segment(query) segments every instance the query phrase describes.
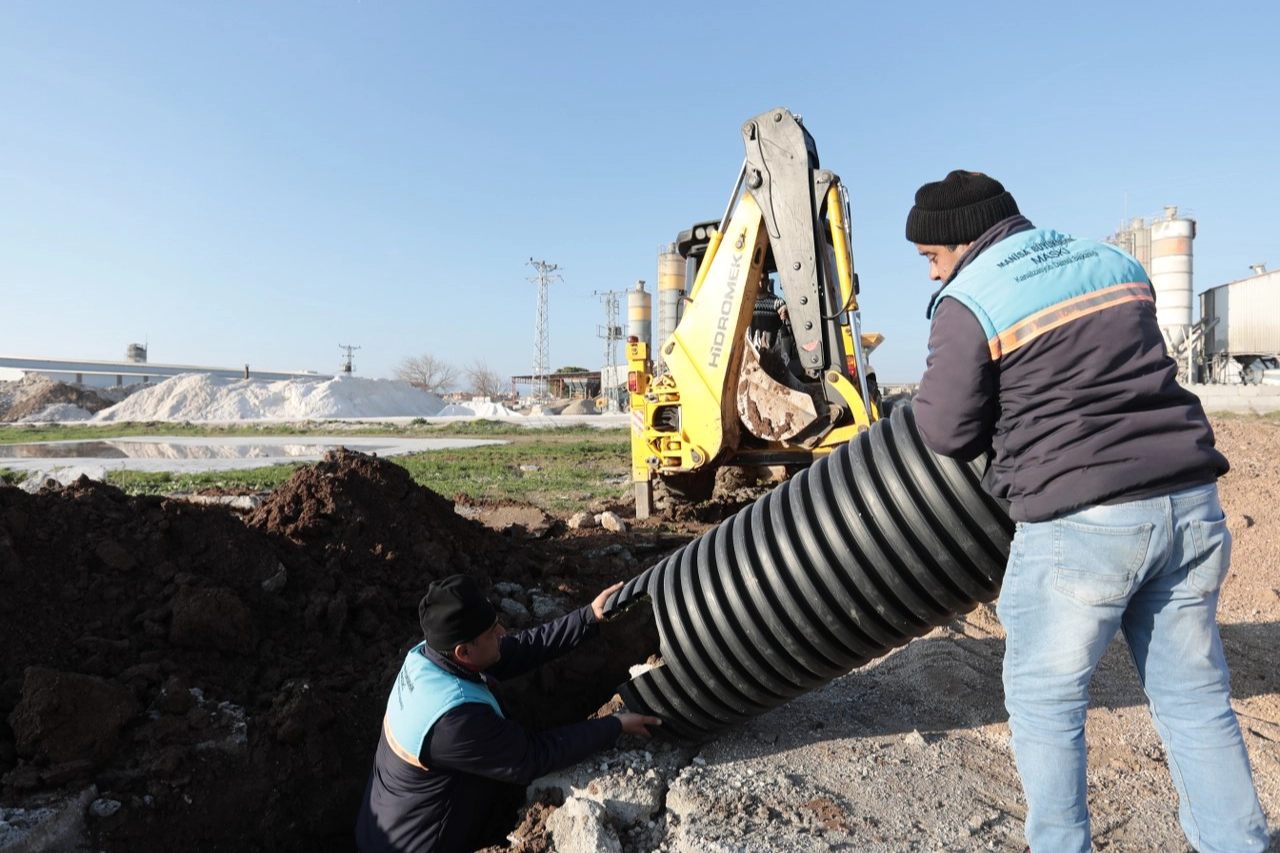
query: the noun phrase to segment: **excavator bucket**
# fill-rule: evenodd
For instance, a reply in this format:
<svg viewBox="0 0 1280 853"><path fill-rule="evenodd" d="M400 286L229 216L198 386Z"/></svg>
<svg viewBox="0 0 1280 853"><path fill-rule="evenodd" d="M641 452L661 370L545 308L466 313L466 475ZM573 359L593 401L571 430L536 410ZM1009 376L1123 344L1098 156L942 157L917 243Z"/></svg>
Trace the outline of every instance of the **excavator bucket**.
<svg viewBox="0 0 1280 853"><path fill-rule="evenodd" d="M736 402L741 421L751 434L768 441L788 441L808 428L820 417L813 397L807 393L792 388L774 378L766 368L757 347L749 340L745 344L737 389Z"/></svg>

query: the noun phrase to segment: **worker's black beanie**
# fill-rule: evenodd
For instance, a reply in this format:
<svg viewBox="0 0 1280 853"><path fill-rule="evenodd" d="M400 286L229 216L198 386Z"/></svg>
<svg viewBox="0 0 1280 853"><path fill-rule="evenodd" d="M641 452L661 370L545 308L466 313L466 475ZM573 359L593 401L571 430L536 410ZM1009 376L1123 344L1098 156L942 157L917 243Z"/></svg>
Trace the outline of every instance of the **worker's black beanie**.
<svg viewBox="0 0 1280 853"><path fill-rule="evenodd" d="M420 621L428 647L440 651L451 651L456 645L472 641L491 627L496 622L496 611L478 583L471 576L458 574L433 582L419 604Z"/></svg>
<svg viewBox="0 0 1280 853"><path fill-rule="evenodd" d="M906 239L915 244L951 246L971 243L1002 220L1020 214L1016 202L999 181L980 173L956 170L949 173L943 180L925 184L918 190L906 224Z"/></svg>

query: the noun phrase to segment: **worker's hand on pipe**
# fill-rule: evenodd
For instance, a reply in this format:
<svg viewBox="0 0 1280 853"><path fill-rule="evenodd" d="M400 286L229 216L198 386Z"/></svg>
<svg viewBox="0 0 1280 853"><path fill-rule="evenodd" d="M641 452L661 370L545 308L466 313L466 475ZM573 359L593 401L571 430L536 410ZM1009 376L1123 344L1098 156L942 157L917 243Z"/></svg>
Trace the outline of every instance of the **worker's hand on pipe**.
<svg viewBox="0 0 1280 853"><path fill-rule="evenodd" d="M595 621L601 621L604 617L604 607L609 596L623 586L623 582L618 582L601 592L593 601L591 606Z"/></svg>
<svg viewBox="0 0 1280 853"><path fill-rule="evenodd" d="M619 713L614 715L622 724L623 733L649 738L652 733L648 730L648 726L660 726L662 722L659 717L630 713Z"/></svg>

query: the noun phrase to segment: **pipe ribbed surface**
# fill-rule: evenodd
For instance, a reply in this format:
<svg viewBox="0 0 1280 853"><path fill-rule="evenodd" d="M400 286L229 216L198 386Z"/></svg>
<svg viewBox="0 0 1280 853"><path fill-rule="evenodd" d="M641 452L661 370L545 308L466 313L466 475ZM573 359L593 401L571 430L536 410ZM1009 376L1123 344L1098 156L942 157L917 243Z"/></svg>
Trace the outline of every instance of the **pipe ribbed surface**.
<svg viewBox="0 0 1280 853"><path fill-rule="evenodd" d="M932 453L921 443L910 404L901 404L885 419L713 529L626 583L607 603L606 612L621 611L645 599L651 600L660 634L661 664L619 687L619 694L631 710L663 717L666 737L698 742L782 704L849 671L997 596L1014 527L1003 507L979 485L985 459L966 464Z"/></svg>

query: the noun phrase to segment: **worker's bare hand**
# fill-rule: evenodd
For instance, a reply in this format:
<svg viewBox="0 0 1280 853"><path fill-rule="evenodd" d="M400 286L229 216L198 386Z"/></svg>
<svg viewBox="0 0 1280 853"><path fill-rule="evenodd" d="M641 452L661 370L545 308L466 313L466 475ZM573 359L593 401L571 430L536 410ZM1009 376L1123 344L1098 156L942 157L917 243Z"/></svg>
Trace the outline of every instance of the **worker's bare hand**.
<svg viewBox="0 0 1280 853"><path fill-rule="evenodd" d="M622 724L622 732L647 738L651 737L651 733L647 727L652 726L660 726L662 722L659 717L630 713L619 713L614 715Z"/></svg>
<svg viewBox="0 0 1280 853"><path fill-rule="evenodd" d="M609 596L623 586L623 582L618 582L601 592L593 601L591 607L596 621L602 620L604 616L604 607Z"/></svg>

